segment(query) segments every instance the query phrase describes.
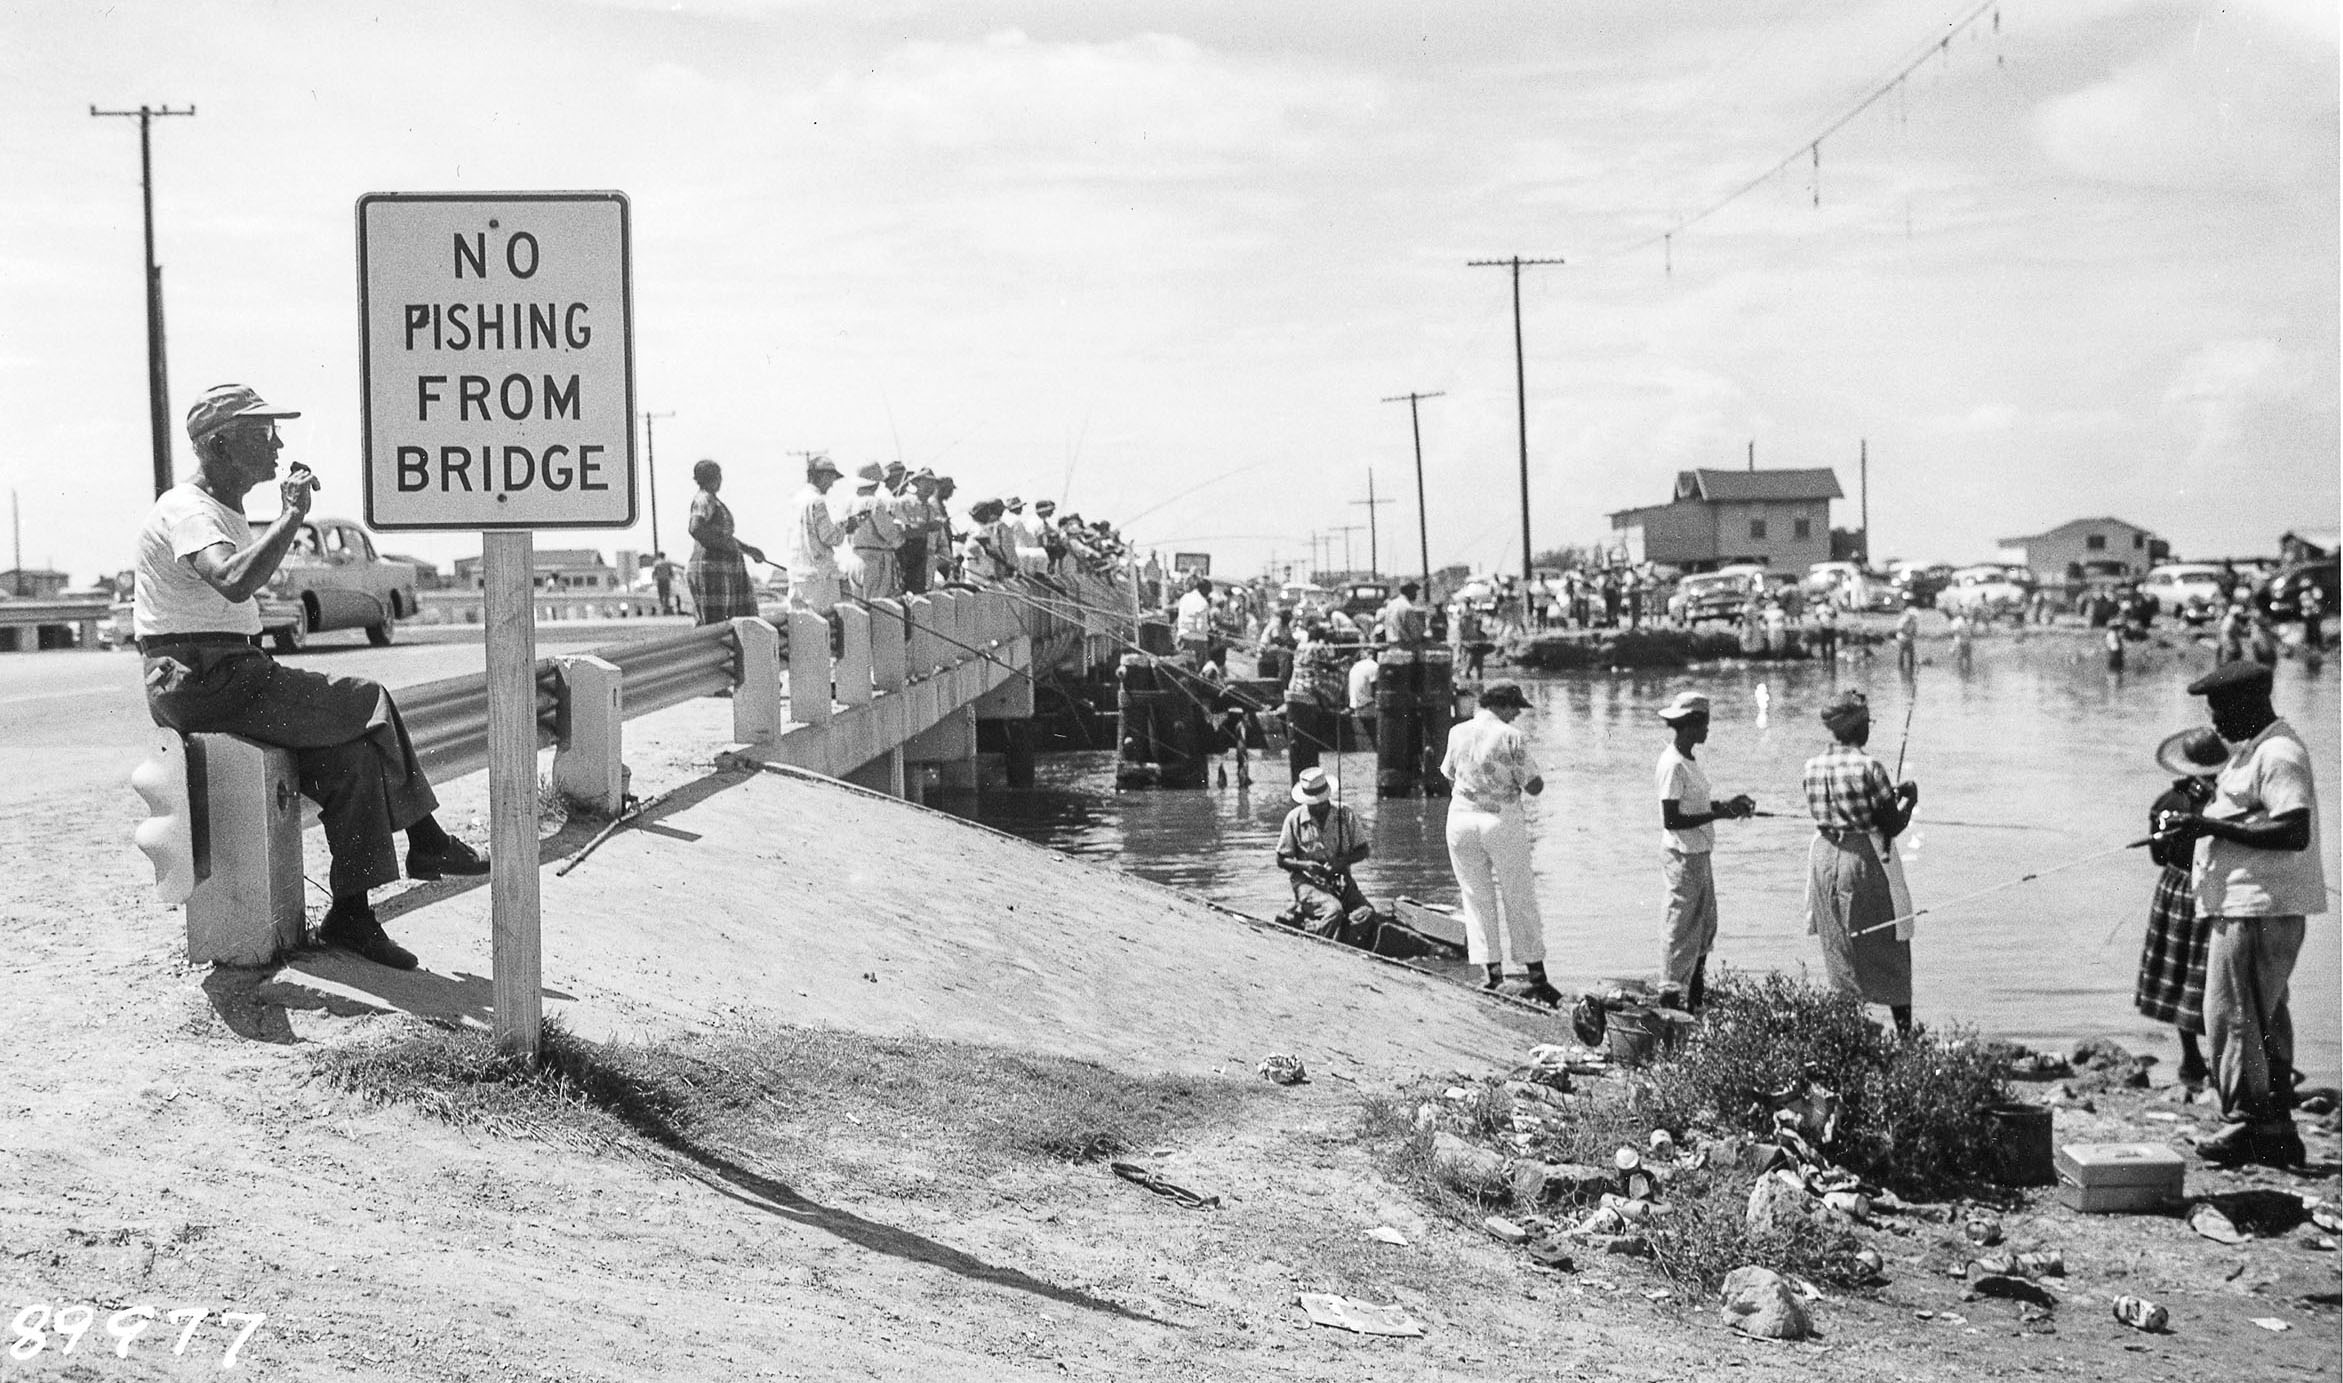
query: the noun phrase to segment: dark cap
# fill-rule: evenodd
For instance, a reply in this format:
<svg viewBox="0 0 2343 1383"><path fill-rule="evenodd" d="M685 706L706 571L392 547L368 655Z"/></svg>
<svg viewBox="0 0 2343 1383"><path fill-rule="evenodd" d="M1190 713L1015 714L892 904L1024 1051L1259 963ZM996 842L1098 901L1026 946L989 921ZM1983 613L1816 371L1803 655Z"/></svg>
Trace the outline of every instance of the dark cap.
<svg viewBox="0 0 2343 1383"><path fill-rule="evenodd" d="M1511 707L1527 709L1530 704L1520 686L1509 679L1488 683L1479 696L1479 705L1486 707Z"/></svg>
<svg viewBox="0 0 2343 1383"><path fill-rule="evenodd" d="M2222 665L2191 682L2186 689L2188 694L2201 696L2254 694L2267 695L2272 689L2273 675L2268 667L2256 661L2236 660Z"/></svg>

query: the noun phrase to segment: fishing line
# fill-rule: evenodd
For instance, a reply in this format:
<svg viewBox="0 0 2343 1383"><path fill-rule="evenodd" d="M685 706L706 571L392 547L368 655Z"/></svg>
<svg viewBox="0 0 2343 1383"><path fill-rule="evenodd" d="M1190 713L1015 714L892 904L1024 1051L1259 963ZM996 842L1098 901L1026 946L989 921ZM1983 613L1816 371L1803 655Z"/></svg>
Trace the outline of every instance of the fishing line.
<svg viewBox="0 0 2343 1383"><path fill-rule="evenodd" d="M1912 817L1910 825L2051 832L2065 834L2064 828L2026 823L1992 822ZM1810 821L1810 817L1797 813L1758 810L1749 814L1755 817L1780 819L1804 824Z"/></svg>
<svg viewBox="0 0 2343 1383"><path fill-rule="evenodd" d="M2144 847L2158 838L2149 836L2027 873L2017 878L1960 896L1928 908L1922 908L1849 933L1851 939L1896 926L1934 912L1949 908L2122 852Z"/></svg>

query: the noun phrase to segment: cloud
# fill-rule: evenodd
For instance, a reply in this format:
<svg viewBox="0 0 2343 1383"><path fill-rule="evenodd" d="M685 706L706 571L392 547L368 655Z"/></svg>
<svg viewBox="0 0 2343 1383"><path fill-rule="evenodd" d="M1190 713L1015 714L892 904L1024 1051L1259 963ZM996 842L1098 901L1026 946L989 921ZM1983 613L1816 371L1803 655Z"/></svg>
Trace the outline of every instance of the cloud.
<svg viewBox="0 0 2343 1383"><path fill-rule="evenodd" d="M2209 343L2196 350L2177 371L2163 396L2166 406L2196 416L2197 434L2190 458L2196 463L2244 461L2248 437L2266 414L2288 411L2309 389L2316 373L2310 362L2285 350L2277 341L2269 339L2237 339Z"/></svg>
<svg viewBox="0 0 2343 1383"><path fill-rule="evenodd" d="M1325 146L1341 123L1380 104L1377 83L1337 73L1234 61L1183 37L1150 33L1104 43L1042 42L1008 29L972 43L913 42L893 50L868 71L834 79L820 95L820 102L872 138L949 154L983 151L986 161L1064 177L1198 176L1265 159L1301 159Z"/></svg>

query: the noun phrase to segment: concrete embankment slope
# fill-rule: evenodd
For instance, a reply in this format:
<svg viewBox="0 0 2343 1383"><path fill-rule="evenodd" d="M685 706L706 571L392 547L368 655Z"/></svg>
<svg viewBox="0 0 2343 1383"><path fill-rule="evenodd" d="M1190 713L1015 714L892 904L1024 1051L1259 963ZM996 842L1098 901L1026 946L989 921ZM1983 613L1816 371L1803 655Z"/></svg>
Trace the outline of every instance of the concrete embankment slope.
<svg viewBox="0 0 2343 1383"><path fill-rule="evenodd" d="M543 873L545 1010L583 1036L640 1038L737 1018L980 1041L1097 1060L1123 1069L1195 1073L1247 1071L1270 1051L1299 1054L1310 1068L1383 1078L1462 1064L1480 1070L1558 1032L1556 1021L1491 1003L1453 984L1210 908L1174 891L942 815L824 780L766 772L717 773L686 787L642 824L623 829L566 876ZM476 885L459 891L416 889L383 909L386 925L434 973L405 977L324 955L297 963L313 983L424 1014L483 1021L486 985L444 978L490 973L489 890Z"/></svg>

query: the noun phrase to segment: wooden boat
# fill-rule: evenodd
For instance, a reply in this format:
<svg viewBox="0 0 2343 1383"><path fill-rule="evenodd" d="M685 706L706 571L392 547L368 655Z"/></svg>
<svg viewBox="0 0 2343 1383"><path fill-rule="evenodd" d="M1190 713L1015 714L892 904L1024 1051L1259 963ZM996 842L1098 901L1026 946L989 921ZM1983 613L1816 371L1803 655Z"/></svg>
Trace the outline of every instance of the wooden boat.
<svg viewBox="0 0 2343 1383"><path fill-rule="evenodd" d="M1456 909L1423 902L1404 895L1394 899L1393 912L1399 924L1430 938L1461 950L1467 946L1465 921Z"/></svg>

